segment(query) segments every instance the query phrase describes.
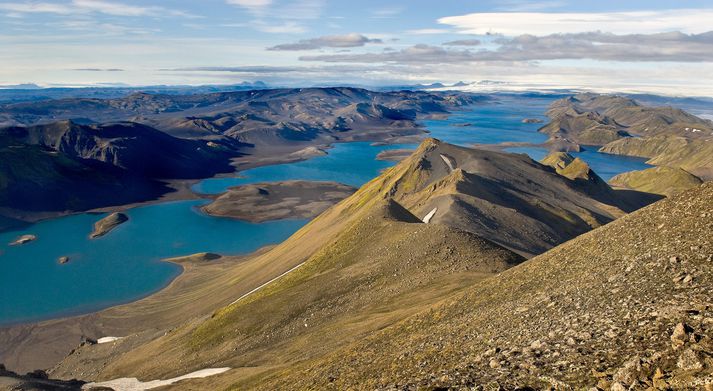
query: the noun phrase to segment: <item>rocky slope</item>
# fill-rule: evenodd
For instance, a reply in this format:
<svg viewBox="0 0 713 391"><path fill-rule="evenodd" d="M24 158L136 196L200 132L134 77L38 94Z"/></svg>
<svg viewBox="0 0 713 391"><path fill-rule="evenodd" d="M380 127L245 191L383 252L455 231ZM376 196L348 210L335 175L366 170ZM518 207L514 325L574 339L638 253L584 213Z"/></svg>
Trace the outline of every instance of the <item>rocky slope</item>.
<svg viewBox="0 0 713 391"><path fill-rule="evenodd" d="M562 242L623 215L626 211L636 208L613 191L581 161L569 167L573 173L577 165L587 177L567 177L546 166L533 161L528 156L459 147L430 139L423 143L413 155L385 174L392 184L382 190L422 218L435 210L430 221L463 229L528 256L542 252Z"/></svg>
<svg viewBox="0 0 713 391"><path fill-rule="evenodd" d="M609 184L616 187L632 189L644 192L670 196L685 190L699 186L702 182L701 179L680 168L662 167L654 167L645 170L628 172L620 174L610 179Z"/></svg>
<svg viewBox="0 0 713 391"><path fill-rule="evenodd" d="M709 234L713 228L713 184L707 184L659 202L582 236L472 287L464 294L354 344L302 365L234 383L236 389L260 388L275 389L286 387L302 389L437 389L460 388L491 389L582 389L593 387L604 390L649 389L710 389L713 370L713 299L710 292L713 287L713 239Z"/></svg>

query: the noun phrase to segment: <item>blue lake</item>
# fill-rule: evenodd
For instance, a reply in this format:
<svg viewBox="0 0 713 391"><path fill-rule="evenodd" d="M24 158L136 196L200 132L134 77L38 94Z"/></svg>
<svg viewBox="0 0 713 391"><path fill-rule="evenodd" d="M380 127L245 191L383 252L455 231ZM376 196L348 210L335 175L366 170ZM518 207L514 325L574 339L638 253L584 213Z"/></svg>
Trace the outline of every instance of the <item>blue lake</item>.
<svg viewBox="0 0 713 391"><path fill-rule="evenodd" d="M159 261L163 258L210 251L225 254L247 253L265 245L282 241L307 222L303 220L286 220L256 224L228 219L214 218L201 213L195 208L206 201L192 200L165 203L131 209L127 213L131 219L105 236L95 239L88 239L93 223L105 215L84 214L43 221L20 232L5 232L0 235L0 263L2 270L0 277L0 323L26 321L89 311L140 298L164 286L179 274L181 269L178 265ZM17 235L30 232L38 237L36 241L20 246L7 246ZM60 256L70 256L70 262L61 266L57 261Z"/></svg>
<svg viewBox="0 0 713 391"><path fill-rule="evenodd" d="M307 220L284 220L255 224L232 219L211 217L201 213L198 207L208 201L192 200L163 203L130 209L127 213L130 219L102 238L90 240L88 236L94 223L105 215L82 214L47 220L18 231L0 233L0 324L16 323L89 312L141 298L165 286L180 273L180 266L160 261L164 258L203 252L214 252L227 255L246 254L266 245L280 243L305 224ZM368 143L335 144L327 155L296 163L261 167L243 172L240 177L204 180L195 189L208 193L220 193L227 187L245 183L295 179L340 181L354 186L360 186L394 163L374 159L380 151L400 146L372 146ZM6 245L22 234L35 234L39 239L21 246ZM70 262L61 266L57 261L60 256L70 256Z"/></svg>
<svg viewBox="0 0 713 391"><path fill-rule="evenodd" d="M523 119L529 118L547 121L547 117L544 115L549 105L557 98L549 97L500 96L496 102L473 106L463 111L456 112L445 120L433 120L425 121L425 125L434 137L453 144L465 145L478 144L496 144L506 142L524 142L537 144L547 141L547 135L536 131L543 125L536 123L522 123Z"/></svg>
<svg viewBox="0 0 713 391"><path fill-rule="evenodd" d="M389 161L375 160L376 155L382 151L403 148L415 148L415 145L388 145L374 146L366 142L354 142L352 143L339 143L330 148L327 155L318 156L311 159L294 163L264 166L244 171L237 177L216 178L204 180L193 187L194 192L206 194L218 194L224 192L228 187L252 183L291 180L295 179L323 181L334 181L353 186L358 187L377 176L380 171L395 164Z"/></svg>
<svg viewBox="0 0 713 391"><path fill-rule="evenodd" d="M307 222L303 220L284 220L256 224L204 215L197 208L206 201L194 200L162 203L128 210L130 220L105 236L94 240L87 239L93 223L105 215L81 214L44 221L18 231L0 233L0 325L89 312L141 298L163 287L180 273L180 266L159 261L164 258L202 252L214 252L228 255L249 253L265 245L277 243L285 239ZM546 140L546 136L536 131L542 124L521 123L524 118L546 119L543 114L556 97L503 95L497 97L497 101L475 106L455 113L447 119L423 121L432 136L448 142L461 145L518 142L540 143ZM239 176L204 180L193 187L196 192L210 194L222 193L228 187L249 183L297 179L333 181L359 187L395 163L375 160L377 153L390 149L411 147L415 145L372 146L365 142L335 144L326 155L300 162L261 167L241 172ZM617 173L646 168L641 159L600 154L589 149L578 154L606 179ZM22 234L38 235L38 240L21 246L13 247L6 245ZM514 152L527 153L538 161L547 152L540 148L511 148ZM57 258L69 255L70 263L59 266Z"/></svg>
<svg viewBox="0 0 713 391"><path fill-rule="evenodd" d="M578 157L583 160L603 179L607 181L618 174L625 172L650 168L651 166L645 163L649 159L634 157L599 153L596 146L584 146L582 152L570 152L571 156ZM514 147L512 148L507 148L506 151L516 153L524 153L534 160L540 160L547 156L548 152L546 148L528 147Z"/></svg>

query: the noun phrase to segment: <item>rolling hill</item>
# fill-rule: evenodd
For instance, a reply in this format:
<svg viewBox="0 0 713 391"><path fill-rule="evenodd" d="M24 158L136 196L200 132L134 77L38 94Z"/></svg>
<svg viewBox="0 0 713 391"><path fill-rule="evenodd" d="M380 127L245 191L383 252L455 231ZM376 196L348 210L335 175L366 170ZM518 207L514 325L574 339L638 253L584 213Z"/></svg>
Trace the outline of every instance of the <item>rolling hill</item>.
<svg viewBox="0 0 713 391"><path fill-rule="evenodd" d="M233 265L226 263L220 279L202 281L201 292L211 289L214 293L203 298L203 313L192 305L166 306L150 299L91 316L43 324L31 329L13 333L23 336L24 355L39 348L33 344L60 330L93 329L91 339L119 330L118 320L135 325L131 318L142 319L142 330L122 331L126 337L109 347L89 344L78 348L51 371L53 377L104 380L128 376L144 379L167 378L211 366L236 368L215 380L203 379L204 387L221 388L263 372L329 356L330 352L360 341L442 301L449 300L525 260L507 248L530 242L514 235L528 235L546 227L563 241L614 218L613 211L623 215L622 210L589 197L578 183L522 155L467 149L428 139L411 156L362 187L356 193L324 212L279 246ZM500 231L513 235L498 237L490 228L457 218L466 215L498 222ZM423 214L438 207L429 223L423 223ZM261 285L250 270L258 271L269 284ZM243 294L225 296L239 286ZM154 323L171 317L174 323ZM145 312L150 308L160 308L159 312Z"/></svg>
<svg viewBox="0 0 713 391"><path fill-rule="evenodd" d="M713 122L699 118L682 110L670 107L652 107L642 105L632 99L614 95L581 94L555 101L546 114L552 121L540 129L541 132L549 134L552 139L566 139L573 143L588 145L603 145L616 140L632 136L648 137L672 135L696 139L709 139L713 131Z"/></svg>

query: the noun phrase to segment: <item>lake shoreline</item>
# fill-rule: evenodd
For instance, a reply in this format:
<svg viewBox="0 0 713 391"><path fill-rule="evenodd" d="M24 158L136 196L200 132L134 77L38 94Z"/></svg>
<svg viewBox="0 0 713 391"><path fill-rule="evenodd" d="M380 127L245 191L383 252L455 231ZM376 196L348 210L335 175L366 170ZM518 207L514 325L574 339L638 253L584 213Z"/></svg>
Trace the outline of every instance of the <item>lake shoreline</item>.
<svg viewBox="0 0 713 391"><path fill-rule="evenodd" d="M0 325L0 360L8 369L21 373L37 369L49 369L80 344L85 338L96 339L110 335L125 336L143 332L143 330L167 327L177 321L182 322L197 316L206 316L211 310L228 304L249 288L240 289L246 284L240 284L233 289L220 289L196 303L192 298L197 291L211 290L225 284L225 273L266 253L278 244L264 246L248 255L222 256L218 259L201 262L185 261L193 254L159 260L178 266L178 273L161 286L145 295L98 310L81 313L73 311L47 319ZM259 274L246 279L250 282L270 277ZM183 303L179 309L176 305L177 301ZM185 297L191 297L189 302Z"/></svg>

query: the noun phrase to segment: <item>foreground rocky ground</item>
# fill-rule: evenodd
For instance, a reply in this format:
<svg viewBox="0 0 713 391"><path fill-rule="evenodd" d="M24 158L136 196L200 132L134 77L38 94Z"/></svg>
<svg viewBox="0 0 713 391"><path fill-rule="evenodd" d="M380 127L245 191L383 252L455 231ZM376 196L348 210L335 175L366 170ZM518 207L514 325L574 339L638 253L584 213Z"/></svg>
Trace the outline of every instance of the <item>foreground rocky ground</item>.
<svg viewBox="0 0 713 391"><path fill-rule="evenodd" d="M303 389L348 389L352 388L385 389L583 389L616 390L713 389L713 273L713 184L707 183L671 199L664 200L575 239L546 253L483 282L452 302L434 308L325 358L278 374L269 379L256 379L252 386L278 389L287 386Z"/></svg>

